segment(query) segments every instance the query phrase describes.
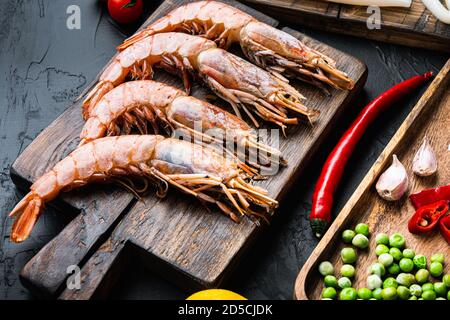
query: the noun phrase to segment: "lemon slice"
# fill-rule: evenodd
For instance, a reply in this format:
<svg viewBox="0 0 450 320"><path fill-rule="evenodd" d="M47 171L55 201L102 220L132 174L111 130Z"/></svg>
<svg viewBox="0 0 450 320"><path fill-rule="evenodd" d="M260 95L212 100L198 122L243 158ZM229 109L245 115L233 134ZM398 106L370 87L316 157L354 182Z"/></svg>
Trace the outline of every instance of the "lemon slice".
<svg viewBox="0 0 450 320"><path fill-rule="evenodd" d="M247 300L246 298L238 294L228 290L220 289L209 289L207 290L200 291L198 292L193 294L186 299L187 300Z"/></svg>

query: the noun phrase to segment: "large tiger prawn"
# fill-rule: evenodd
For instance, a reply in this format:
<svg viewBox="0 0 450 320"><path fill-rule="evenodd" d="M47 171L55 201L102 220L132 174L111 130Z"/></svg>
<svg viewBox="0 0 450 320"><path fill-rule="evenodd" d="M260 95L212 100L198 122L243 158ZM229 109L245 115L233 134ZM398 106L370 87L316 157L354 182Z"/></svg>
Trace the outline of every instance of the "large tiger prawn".
<svg viewBox="0 0 450 320"><path fill-rule="evenodd" d="M279 205L277 201L269 197L264 189L251 185L244 180L246 176L235 161L221 156L210 148L177 139L167 138L157 135L126 135L122 136L101 138L80 146L59 162L32 185L29 192L13 209L9 216L17 216L12 228L11 241L22 242L29 236L35 223L43 210L45 203L54 199L60 192L77 188L92 182L105 181L120 177L134 176L151 180L158 185L158 194L163 197L170 185L205 202L215 204L236 222L243 216L254 218L262 217Z"/></svg>
<svg viewBox="0 0 450 320"><path fill-rule="evenodd" d="M185 4L175 9L134 35L118 46L119 51L124 49L146 37L157 33L174 32L183 32L196 35L200 35L208 39L215 41L220 48L228 49L232 43L239 43L244 53L249 60L280 78L287 77L294 77L323 88L325 84L336 88L349 90L353 88L354 82L347 74L337 69L335 60L309 47L304 43L291 35L257 20L253 17L230 5L215 1L199 1Z"/></svg>
<svg viewBox="0 0 450 320"><path fill-rule="evenodd" d="M201 37L180 33L162 33L140 39L129 47L118 54L100 76L98 84L93 88L84 101L83 106L84 117L88 118L91 110L104 94L125 81L130 77L136 79L151 79L153 75L153 67L158 66L172 73L178 74L184 81L185 88L189 92L191 74L202 80L212 90L218 95L231 104L236 114L241 117L240 109L244 111L256 126L260 125L253 115L255 114L264 120L275 123L283 129L289 124L298 124L298 118L287 116L288 109L307 118L312 123L320 113L316 110L308 108L303 104L304 97L292 86L260 68L222 49L217 48L215 42Z"/></svg>
<svg viewBox="0 0 450 320"><path fill-rule="evenodd" d="M241 159L249 164L251 168L242 163L239 165L251 176L257 172L253 169L275 165L286 164L279 151L259 141L255 131L249 125L239 118L216 106L188 95L185 92L169 85L151 80L137 80L123 83L110 91L103 96L91 111L80 135L80 145L108 135L129 134L134 127L142 134L146 134L150 132L158 133L162 127L169 134L174 134L176 129L202 143L213 144L217 146L223 146Z"/></svg>

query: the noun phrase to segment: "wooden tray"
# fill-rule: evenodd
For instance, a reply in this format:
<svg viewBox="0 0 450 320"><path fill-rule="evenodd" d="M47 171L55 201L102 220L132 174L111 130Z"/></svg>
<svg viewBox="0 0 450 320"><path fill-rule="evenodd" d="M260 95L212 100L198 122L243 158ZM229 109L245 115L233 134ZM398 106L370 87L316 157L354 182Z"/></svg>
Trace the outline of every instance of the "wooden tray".
<svg viewBox="0 0 450 320"><path fill-rule="evenodd" d="M382 20L381 29L375 30L368 30L366 22L371 13L367 13L367 7L337 4L324 1L308 0L244 0L266 13L267 12L283 21L288 21L328 31L347 34L375 40L410 46L437 50L446 52L450 52L450 26L438 21L426 8L420 0L413 0L411 8L381 8Z"/></svg>
<svg viewBox="0 0 450 320"><path fill-rule="evenodd" d="M449 246L439 232L424 236L416 236L408 233L407 224L414 210L407 197L398 202L390 203L381 199L378 195L374 186L379 176L392 163L392 155L396 154L409 173L410 183L410 192L414 193L426 188L450 184L450 137L449 133L450 123L450 59L437 76L391 140L319 243L301 270L297 278L295 286L295 298L300 299L320 299L320 295L323 288L323 281L317 269L320 262L324 260L330 260L339 271L342 264L339 254L344 245L341 240L341 233L348 228L352 228L359 222L368 223L372 235L382 232L389 234L400 231L406 238L407 246L419 253L428 257L437 252L447 253L448 260ZM425 135L429 138L438 157L439 165L437 176L428 178L419 178L412 173L411 166L413 156L420 146ZM356 287L366 287L367 267L376 261L374 236L370 240L370 252L358 250L359 256L355 281ZM450 272L450 261L446 261L445 268L447 273Z"/></svg>
<svg viewBox="0 0 450 320"><path fill-rule="evenodd" d="M47 296L57 296L68 299L85 299L105 293L112 281L106 281L116 268L128 261L127 256L130 252L141 257L142 261L180 286L189 290L218 286L230 272L261 229L248 221L237 224L216 211L209 213L193 199L173 190L166 199L159 200L153 194L146 197L143 202L136 202L130 194L112 186L88 187L62 195L54 204L63 211L78 214L58 236L48 243L21 271L21 279L24 285L39 294ZM352 97L363 87L367 74L365 65L355 58L302 35L294 30L285 30L335 59L339 64L356 82L355 89L351 92L332 90L332 96L327 97L318 90L307 85L301 85L301 90L307 97L310 105L322 111L316 126L301 125L288 129L288 139L282 139L280 148L290 164L275 176L260 184L268 189L271 195L280 199L325 138ZM78 145L78 136L83 124L80 113L80 105L85 93L76 102L35 139L12 165L11 176L18 186L27 191L30 184ZM76 291L64 290L69 265L77 265L82 268L83 289ZM146 22L144 27L185 1L165 1ZM229 2L270 25L277 26L277 21L234 1ZM162 71L156 74L157 80L181 87L181 82ZM193 96L204 99L209 92L198 85L193 88Z"/></svg>

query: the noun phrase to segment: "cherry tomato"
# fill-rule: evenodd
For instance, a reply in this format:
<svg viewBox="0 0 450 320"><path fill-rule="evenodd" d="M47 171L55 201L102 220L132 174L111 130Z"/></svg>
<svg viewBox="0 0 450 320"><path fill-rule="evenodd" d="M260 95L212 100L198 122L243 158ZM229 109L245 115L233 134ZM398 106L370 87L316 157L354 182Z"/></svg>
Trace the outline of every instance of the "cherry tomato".
<svg viewBox="0 0 450 320"><path fill-rule="evenodd" d="M134 22L138 19L143 12L143 0L108 0L108 10L112 18L119 23L125 24Z"/></svg>

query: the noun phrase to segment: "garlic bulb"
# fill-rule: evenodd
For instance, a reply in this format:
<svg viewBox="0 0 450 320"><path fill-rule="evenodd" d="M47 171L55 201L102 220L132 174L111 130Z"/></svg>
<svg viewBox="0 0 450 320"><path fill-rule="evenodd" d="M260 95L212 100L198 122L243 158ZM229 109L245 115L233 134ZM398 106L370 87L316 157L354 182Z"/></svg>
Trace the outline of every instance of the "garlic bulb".
<svg viewBox="0 0 450 320"><path fill-rule="evenodd" d="M421 146L415 155L413 160L413 164L412 168L414 173L420 176L426 177L434 174L437 170L437 161L436 156L431 146L428 142L426 136Z"/></svg>
<svg viewBox="0 0 450 320"><path fill-rule="evenodd" d="M394 201L400 199L407 190L409 185L407 173L405 168L398 159L396 155L393 155L393 161L391 165L379 178L376 185L376 189L379 195L384 199L390 201Z"/></svg>

